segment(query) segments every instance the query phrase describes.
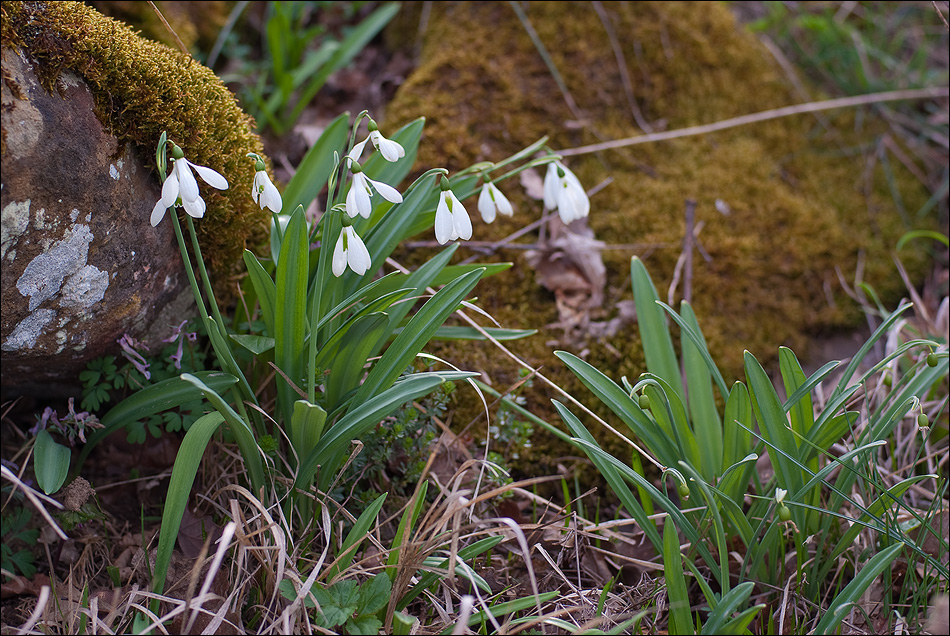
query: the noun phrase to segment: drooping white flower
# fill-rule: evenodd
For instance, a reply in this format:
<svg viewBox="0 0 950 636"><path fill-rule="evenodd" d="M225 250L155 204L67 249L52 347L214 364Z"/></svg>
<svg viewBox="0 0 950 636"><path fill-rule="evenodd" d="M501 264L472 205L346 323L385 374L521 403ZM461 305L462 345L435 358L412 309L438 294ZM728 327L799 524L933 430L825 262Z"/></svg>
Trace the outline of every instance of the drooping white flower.
<svg viewBox="0 0 950 636"><path fill-rule="evenodd" d="M496 219L496 212L508 216L513 216L513 207L505 196L491 181L487 181L482 187L479 197L477 206L485 223L491 223Z"/></svg>
<svg viewBox="0 0 950 636"><path fill-rule="evenodd" d="M255 203L259 204L262 210L266 207L270 209L275 213L280 214L282 207L282 199L280 193L271 181L266 171L266 167L262 159L258 155L253 155L256 159L256 172L253 183L252 192L252 197Z"/></svg>
<svg viewBox="0 0 950 636"><path fill-rule="evenodd" d="M368 126L369 132L368 138L387 161L394 162L405 156L405 151L402 145L392 140L385 138L379 131L375 121L370 119Z"/></svg>
<svg viewBox="0 0 950 636"><path fill-rule="evenodd" d="M776 488L775 495L775 500L777 504L782 505L787 494L787 490L780 488Z"/></svg>
<svg viewBox="0 0 950 636"><path fill-rule="evenodd" d="M544 205L551 210L557 210L563 223L567 224L589 215L590 203L585 190L575 175L559 161L555 160L549 163L544 182Z"/></svg>
<svg viewBox="0 0 950 636"><path fill-rule="evenodd" d="M450 188L448 180L443 178L441 182L441 194L435 217L435 232L437 240L440 244L444 244L451 240L461 238L466 241L472 237L472 225L468 214L464 207Z"/></svg>
<svg viewBox="0 0 950 636"><path fill-rule="evenodd" d="M337 240L332 258L331 267L333 274L338 277L342 275L348 265L357 275L363 275L371 265L371 258L365 245L352 226L344 226Z"/></svg>
<svg viewBox="0 0 950 636"><path fill-rule="evenodd" d="M351 165L352 176L350 189L346 197L345 205L346 213L350 218L354 218L358 215L368 219L372 211L371 197L374 189L385 199L393 203L401 203L403 199L401 194L393 187L381 182L370 179L363 173L360 165L354 161Z"/></svg>
<svg viewBox="0 0 950 636"><path fill-rule="evenodd" d="M220 190L228 189L228 182L222 175L210 168L191 163L185 158L182 150L176 145L172 143L172 158L174 162L172 170L163 185L161 198L155 205L151 214L150 222L153 227L157 226L164 216L167 209L175 205L181 205L189 215L195 218L202 218L206 208L205 203L199 194L197 181L191 171L192 167L206 183Z"/></svg>

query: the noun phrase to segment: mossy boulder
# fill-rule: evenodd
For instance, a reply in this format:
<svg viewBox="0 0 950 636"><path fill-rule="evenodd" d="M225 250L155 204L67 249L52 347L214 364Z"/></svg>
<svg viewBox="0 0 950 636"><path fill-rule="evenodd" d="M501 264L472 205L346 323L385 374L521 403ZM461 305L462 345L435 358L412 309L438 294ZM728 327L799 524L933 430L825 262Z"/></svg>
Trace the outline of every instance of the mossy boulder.
<svg viewBox="0 0 950 636"><path fill-rule="evenodd" d="M116 340L126 333L155 349L173 326L195 312L170 221L152 229L149 215L162 190L155 166L155 147L163 130L183 147L189 160L215 169L227 177L232 188L224 192L202 188L208 211L196 224L204 256L224 300L234 296L232 281L244 246L259 247L265 243L268 217L249 196L255 165L245 157L247 152L263 153L259 138L251 132L252 122L213 73L182 53L138 37L129 28L78 2L31 3L2 3L3 87L2 157L3 161L3 386L7 388L54 381L74 383L77 374L90 359L116 350Z"/></svg>
<svg viewBox="0 0 950 636"><path fill-rule="evenodd" d="M879 142L885 129L871 109L827 112L828 130L813 115L805 114L705 135L569 157L565 161L587 188L607 184L592 197L589 224L596 238L621 248L602 251L608 275L603 308L592 317L606 320L619 314L618 303L630 299L630 256L641 255L664 300L681 252L687 199L696 201L696 221L704 224L692 274L693 305L715 356L727 376L740 377L744 348L768 364L784 344L805 357L813 335L863 325L862 312L843 290L840 280L854 281L857 270L892 307L904 290L891 256L898 238L914 223L928 224L914 217L929 195L896 161L882 161ZM787 79L755 37L737 25L726 4L665 2L602 3L627 70L622 70L594 3L521 3L577 107L573 112L514 9L505 2L430 3L418 67L402 86L387 111L388 130L423 114L428 120L417 167L463 168L476 161L501 159L547 134L554 149L566 149L644 133L637 120L648 122L654 130L679 129L800 102ZM520 252L507 251L493 257L517 263L511 271L477 288L483 306L506 327L542 328L534 339L513 343L511 348L587 404L593 398L551 353L554 348L573 349L612 378L635 378L645 370L636 328L624 328L614 337L575 342L549 326L558 319L551 293L541 288ZM500 390L519 380L509 360L489 346L442 347L438 353L464 368L486 371ZM518 209L513 219L501 218L490 226L476 222L475 239L498 240L539 217L540 203L519 195L512 183L502 185ZM420 9L417 3L408 5L389 32L392 47L416 41ZM556 423L546 390L529 396L530 407ZM899 255L910 271L919 273L924 259L907 250ZM635 115L624 89L623 73L628 73L639 112Z"/></svg>
<svg viewBox="0 0 950 636"><path fill-rule="evenodd" d="M206 262L216 277L231 274L245 246L257 246L265 243L269 215L262 212L249 197L255 165L245 157L248 152L263 154L262 142L253 132L253 120L239 108L235 98L214 73L184 53L138 36L131 28L79 2L4 2L2 8L2 44L34 60L42 83L51 93L61 72L76 72L89 86L95 100L97 117L122 144L131 146L146 166L154 166L155 147L163 130L182 147L189 161L215 169L228 179L232 187L221 193L207 187L202 193L207 205L206 216L196 224Z"/></svg>

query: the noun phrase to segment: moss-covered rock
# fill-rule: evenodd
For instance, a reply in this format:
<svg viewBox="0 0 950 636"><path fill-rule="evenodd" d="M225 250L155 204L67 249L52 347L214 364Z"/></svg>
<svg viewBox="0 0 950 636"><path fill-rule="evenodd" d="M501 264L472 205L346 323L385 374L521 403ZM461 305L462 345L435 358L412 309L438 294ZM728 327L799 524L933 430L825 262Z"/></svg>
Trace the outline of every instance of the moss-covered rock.
<svg viewBox="0 0 950 636"><path fill-rule="evenodd" d="M244 156L249 152L263 153L261 141L252 131L254 122L238 106L234 97L212 71L180 52L138 36L127 26L79 2L4 2L2 6L2 45L16 49L37 62L36 69L47 90L55 90L55 82L63 71L74 71L86 81L93 94L99 120L122 144L132 146L145 165L154 165L154 151L162 131L182 147L190 161L211 167L227 177L232 187L221 193L207 187L202 193L208 206L205 217L196 224L206 262L215 277L222 278L231 273L245 246L259 246L265 242L269 215L262 212L249 196L255 165Z"/></svg>
<svg viewBox="0 0 950 636"><path fill-rule="evenodd" d="M705 225L698 239L709 258L694 258L693 304L713 351L727 376L740 376L743 348L767 362L783 344L806 356L809 337L821 332L854 327L862 323L860 310L843 292L838 275L852 281L861 263L863 277L892 305L904 289L889 254L927 196L926 190L894 161L887 166L878 153L883 127L870 110L827 113L833 127L826 131L814 116L805 114L700 136L571 157L566 161L588 189L611 179L592 199L589 223L597 238L614 245L642 245L641 249L615 249L602 252L608 275L603 318L613 317L617 302L630 298L629 260L641 254L663 298L672 279L684 236L686 199L696 200L696 219ZM444 165L452 171L480 160L499 160L547 134L552 147L565 149L642 133L627 99L615 52L592 2L521 3L578 108L574 114L511 5L503 2L431 3L418 68L403 84L386 114L389 130L422 114L428 118L418 166ZM627 2L602 4L619 42L640 111L655 130L683 128L800 102L770 55L751 34L737 26L727 7L721 3ZM483 306L507 327L542 327L540 335L511 347L577 396L589 402L591 396L551 354L553 348L572 348L555 329L542 329L557 319L551 294L539 287L531 270L517 253L507 252L496 257L517 260L514 270L478 288ZM613 338L586 342L586 359L610 376L635 378L644 370L636 329L625 329ZM490 347L443 347L438 353L466 368L486 371L501 389L518 380L509 360ZM513 219L500 218L492 227L476 223L476 239L495 241L538 217L540 204L518 196L510 185L506 189L519 210ZM388 35L393 46L415 42L420 7L409 4ZM555 394L534 392L531 407L556 420L545 402ZM919 273L923 259L902 252L903 263Z"/></svg>

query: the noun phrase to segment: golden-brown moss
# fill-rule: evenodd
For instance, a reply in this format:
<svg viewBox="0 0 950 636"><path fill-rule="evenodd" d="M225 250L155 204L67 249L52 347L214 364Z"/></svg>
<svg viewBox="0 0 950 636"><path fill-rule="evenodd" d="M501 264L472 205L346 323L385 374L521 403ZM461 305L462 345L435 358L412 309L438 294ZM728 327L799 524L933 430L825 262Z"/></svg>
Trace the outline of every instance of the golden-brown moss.
<svg viewBox="0 0 950 636"><path fill-rule="evenodd" d="M834 128L827 133L812 115L801 115L706 135L573 157L567 163L589 189L611 176L613 182L593 197L589 224L598 238L613 244L657 245L644 259L662 297L670 283L685 227L685 200L697 200L697 220L705 224L699 239L710 259L694 258L693 304L714 354L728 378L741 376L743 348L768 362L784 344L806 357L810 334L860 325L859 310L842 291L837 272L852 280L862 254L865 278L893 305L903 288L889 255L904 227L880 164L869 159L884 128L870 118L858 134L850 110L828 113ZM418 165L460 169L475 161L500 159L547 134L553 148L569 148L640 133L623 92L620 72L603 26L590 3L521 3L581 112L580 126L512 8L505 2L431 3L419 67L403 84L386 114L390 128L424 114L428 120ZM757 39L737 26L727 7L719 3L638 2L603 4L618 35L640 110L657 129L677 129L800 102ZM488 310L506 326L541 327L557 320L552 297L537 284L529 267L519 258L515 269L477 288ZM635 327L606 342L589 342L587 360L611 376L635 378L644 369ZM558 331L550 329L511 347L577 396L588 401L589 394L551 354ZM613 250L602 253L608 270L605 313L611 315L613 304L630 296L629 261L633 251ZM438 353L463 366L506 377L509 360L467 345L441 347ZM510 185L504 188L521 212L490 226L476 224L477 239L497 240L537 217L540 205L516 194ZM915 210L926 201L926 191L907 173L892 165L906 209ZM412 43L417 22L410 3L390 33L390 44ZM544 415L552 414L545 401L554 394L540 390L528 397ZM917 272L923 260L908 252L900 255ZM729 206L728 216L717 211L717 200Z"/></svg>
<svg viewBox="0 0 950 636"><path fill-rule="evenodd" d="M208 205L205 217L196 224L206 263L215 276L229 275L246 244L256 246L265 243L268 215L262 213L249 197L249 186L253 179L253 163L246 158L248 151L263 154L262 141L252 132L253 122L238 106L234 97L212 71L182 53L139 37L128 27L78 2L4 2L2 6L2 46L19 49L37 62L37 70L46 88L51 91L60 72L73 70L87 81L96 101L97 115L105 127L123 144L132 144L146 165L153 166L156 145L163 130L182 147L190 161L211 167L227 177L231 188L221 193L210 188L202 193Z"/></svg>

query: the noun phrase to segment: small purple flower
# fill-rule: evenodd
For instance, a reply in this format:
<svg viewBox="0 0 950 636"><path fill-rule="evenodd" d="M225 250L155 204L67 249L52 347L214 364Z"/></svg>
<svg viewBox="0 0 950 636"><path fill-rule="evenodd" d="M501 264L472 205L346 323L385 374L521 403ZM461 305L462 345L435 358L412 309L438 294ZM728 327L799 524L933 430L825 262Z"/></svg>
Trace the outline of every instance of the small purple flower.
<svg viewBox="0 0 950 636"><path fill-rule="evenodd" d="M117 342L122 349L122 354L133 366L137 370L144 376L146 380L150 379L149 365L144 358L135 348L144 348L142 344L138 342L127 334L124 334Z"/></svg>
<svg viewBox="0 0 950 636"><path fill-rule="evenodd" d="M181 370L181 362L183 355L183 347L184 339L187 338L189 342L195 342L197 337L197 332L183 332L182 329L187 324L187 319L176 327L173 327L173 332L171 336L163 340L163 342L170 343L177 340L178 344L176 353L167 358L173 362L177 370Z"/></svg>

